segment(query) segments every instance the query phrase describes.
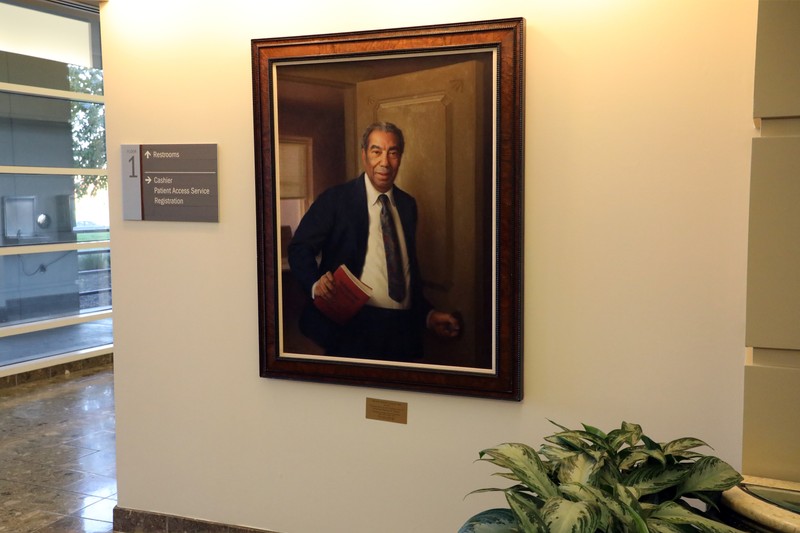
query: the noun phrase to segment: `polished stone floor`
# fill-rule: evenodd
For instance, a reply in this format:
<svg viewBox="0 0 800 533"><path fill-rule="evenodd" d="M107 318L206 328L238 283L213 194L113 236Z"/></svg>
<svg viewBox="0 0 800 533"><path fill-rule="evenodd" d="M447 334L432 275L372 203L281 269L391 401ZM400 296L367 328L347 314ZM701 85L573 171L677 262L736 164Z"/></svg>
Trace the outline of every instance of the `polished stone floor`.
<svg viewBox="0 0 800 533"><path fill-rule="evenodd" d="M113 374L110 365L77 371L57 377L30 382L0 390L0 533L112 533L112 514L116 501L115 424Z"/></svg>

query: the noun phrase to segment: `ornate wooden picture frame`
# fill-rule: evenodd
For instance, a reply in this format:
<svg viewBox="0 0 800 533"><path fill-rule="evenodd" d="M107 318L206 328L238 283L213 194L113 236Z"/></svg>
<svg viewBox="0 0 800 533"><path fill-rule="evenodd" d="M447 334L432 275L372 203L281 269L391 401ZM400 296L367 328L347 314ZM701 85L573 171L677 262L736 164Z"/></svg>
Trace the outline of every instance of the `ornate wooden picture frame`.
<svg viewBox="0 0 800 533"><path fill-rule="evenodd" d="M522 399L522 293L524 97L524 19L507 19L387 30L252 40L252 52L256 181L260 372L263 377L301 380L513 400ZM301 324L303 315L313 304L312 293L290 266L291 244L300 222L322 192L362 174L362 132L373 122L397 124L406 142L395 185L416 201L416 232L402 224L418 264L424 300L458 318L461 328L456 338L441 339L421 326L424 350L407 361L377 353L367 356L332 353L311 340Z"/></svg>

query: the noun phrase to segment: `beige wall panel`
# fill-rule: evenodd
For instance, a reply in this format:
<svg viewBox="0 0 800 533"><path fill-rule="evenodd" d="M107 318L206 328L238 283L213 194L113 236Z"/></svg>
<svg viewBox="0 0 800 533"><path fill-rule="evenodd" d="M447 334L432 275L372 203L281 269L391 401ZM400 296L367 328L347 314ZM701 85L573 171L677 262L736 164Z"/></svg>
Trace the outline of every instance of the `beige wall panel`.
<svg viewBox="0 0 800 533"><path fill-rule="evenodd" d="M745 398L743 454L743 472L749 475L800 482L800 432L797 409L800 404L800 368L793 368L766 366L748 366L745 371Z"/></svg>
<svg viewBox="0 0 800 533"><path fill-rule="evenodd" d="M758 138L753 140L748 275L747 323L746 344L750 346L791 349L800 349L800 277L796 266L800 263L800 211L797 207L800 203L800 136L793 137Z"/></svg>
<svg viewBox="0 0 800 533"><path fill-rule="evenodd" d="M759 2L754 103L754 116L762 118L775 117L800 116L800 49L800 0L763 0Z"/></svg>

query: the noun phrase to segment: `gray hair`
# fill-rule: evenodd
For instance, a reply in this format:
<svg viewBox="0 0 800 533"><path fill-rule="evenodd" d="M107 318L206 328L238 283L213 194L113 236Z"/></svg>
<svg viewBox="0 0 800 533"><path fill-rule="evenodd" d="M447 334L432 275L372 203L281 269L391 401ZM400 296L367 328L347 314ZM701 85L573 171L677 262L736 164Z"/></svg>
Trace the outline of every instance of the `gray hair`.
<svg viewBox="0 0 800 533"><path fill-rule="evenodd" d="M368 147L369 137L373 131L380 131L393 134L398 138L398 147L401 154L403 153L405 144L402 130L393 123L380 121L373 123L367 127L362 137L361 148L365 151Z"/></svg>

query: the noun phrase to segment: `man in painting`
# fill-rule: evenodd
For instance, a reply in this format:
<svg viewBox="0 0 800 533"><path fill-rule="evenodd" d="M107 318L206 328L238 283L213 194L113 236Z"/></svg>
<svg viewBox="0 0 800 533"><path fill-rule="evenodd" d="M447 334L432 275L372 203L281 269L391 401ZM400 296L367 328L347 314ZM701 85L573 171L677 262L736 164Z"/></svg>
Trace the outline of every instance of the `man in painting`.
<svg viewBox="0 0 800 533"><path fill-rule="evenodd" d="M333 273L340 265L346 265L355 276L373 289L371 298L346 325L339 325L328 318L310 301L305 307L299 320L302 333L324 348L327 355L400 361L411 361L422 357L422 335L425 328L446 339L459 336L461 323L453 314L436 310L424 297L416 253L417 208L415 199L394 185L404 151L403 132L395 124L380 122L369 125L362 137L361 154L364 173L357 178L327 190L314 202L302 219L288 249L290 269L310 298L336 298L337 288Z"/></svg>

